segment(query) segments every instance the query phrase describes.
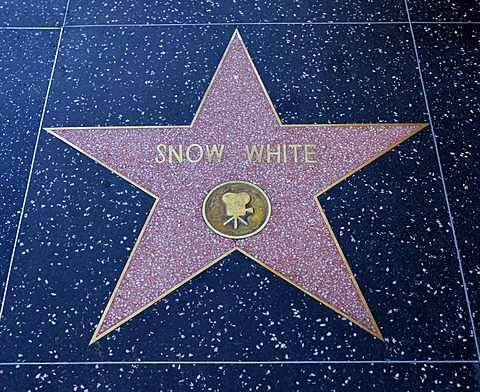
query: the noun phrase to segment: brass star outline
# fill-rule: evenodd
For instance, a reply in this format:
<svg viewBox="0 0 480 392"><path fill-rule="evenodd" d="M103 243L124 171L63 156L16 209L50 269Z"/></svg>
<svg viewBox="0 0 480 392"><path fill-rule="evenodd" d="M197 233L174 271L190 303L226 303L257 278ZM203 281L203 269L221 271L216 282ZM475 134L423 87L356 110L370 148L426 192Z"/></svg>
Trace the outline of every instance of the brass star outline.
<svg viewBox="0 0 480 392"><path fill-rule="evenodd" d="M140 234L130 255L104 312L90 342L90 345L129 320L219 261L223 259L231 253L237 250L285 280L376 337L383 341L383 337L379 329L341 248L331 226L319 201L318 197L371 162L387 152L428 125L429 124L338 124L311 124L283 125L274 107L240 35L237 29L233 35L204 96L190 125L177 126L91 127L61 128L46 128L46 130L95 161L144 191L156 200L147 218ZM412 127L408 134L391 144L380 152L342 176L314 195L315 202L319 209L331 237L341 258L353 284L372 322L373 330L329 302L308 290L288 276L260 260L236 244L220 256L189 275L154 299L150 301L105 330L100 330L131 264L135 254L156 210L160 197L144 186L128 177L117 168L96 157L85 149L66 137L65 132L72 130L107 130L173 129L193 129L196 123L221 69L227 55L236 39L240 44L249 60L249 65L252 69L278 125L282 128L319 128L323 129L331 127Z"/></svg>

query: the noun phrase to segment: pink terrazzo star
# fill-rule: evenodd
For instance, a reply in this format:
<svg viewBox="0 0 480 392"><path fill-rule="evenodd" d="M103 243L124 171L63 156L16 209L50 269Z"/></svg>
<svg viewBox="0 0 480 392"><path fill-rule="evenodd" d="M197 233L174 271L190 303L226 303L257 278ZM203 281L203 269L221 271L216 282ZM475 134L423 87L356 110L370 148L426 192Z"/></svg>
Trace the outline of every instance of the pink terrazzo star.
<svg viewBox="0 0 480 392"><path fill-rule="evenodd" d="M52 133L153 195L157 200L92 338L92 344L234 250L238 249L296 286L380 339L382 335L354 278L317 199L318 194L326 190L424 127L425 124L328 125L282 125L263 86L238 32L235 32L191 126L48 129ZM271 219L261 232L251 237L237 241L219 236L207 226L202 217L202 204L208 192L221 183L235 180L248 181L262 188L270 198L272 206ZM255 156L249 161L245 148L264 144L264 151L259 163ZM207 147L224 145L221 161L215 153L209 163ZM169 162L168 148L171 144L177 152L182 144L182 163L173 153ZM270 149L270 163L268 159L267 144Z"/></svg>

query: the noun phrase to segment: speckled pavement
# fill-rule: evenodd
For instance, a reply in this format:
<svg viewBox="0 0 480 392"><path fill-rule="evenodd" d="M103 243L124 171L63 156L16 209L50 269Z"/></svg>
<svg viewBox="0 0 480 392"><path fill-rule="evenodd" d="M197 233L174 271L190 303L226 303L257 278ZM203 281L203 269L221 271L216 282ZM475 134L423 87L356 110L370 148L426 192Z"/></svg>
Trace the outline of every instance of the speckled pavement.
<svg viewBox="0 0 480 392"><path fill-rule="evenodd" d="M277 391L362 390L478 390L480 386L479 310L480 300L478 155L480 8L475 2L390 1L378 2L193 2L50 0L26 4L9 0L0 4L1 179L0 280L0 387L4 390L118 390L273 390ZM247 181L262 188L271 200L271 217L261 231L245 239L225 238L212 230L202 218L202 202L215 185L234 180ZM223 155L212 151L212 145L223 146Z"/></svg>

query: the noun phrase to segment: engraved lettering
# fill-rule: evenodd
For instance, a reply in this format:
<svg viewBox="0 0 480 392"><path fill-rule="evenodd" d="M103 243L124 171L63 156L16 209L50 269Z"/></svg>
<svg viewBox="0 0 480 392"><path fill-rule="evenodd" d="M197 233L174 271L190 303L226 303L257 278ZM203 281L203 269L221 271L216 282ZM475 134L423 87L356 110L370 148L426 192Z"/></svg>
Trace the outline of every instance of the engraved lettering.
<svg viewBox="0 0 480 392"><path fill-rule="evenodd" d="M270 163L271 163L271 156L274 155L277 157L277 162L280 163L281 161L281 156L280 144L277 144L277 151L272 151L271 149L271 145L269 144L267 144L267 162Z"/></svg>
<svg viewBox="0 0 480 392"><path fill-rule="evenodd" d="M248 160L250 163L253 162L255 156L259 164L262 160L264 147L263 143L261 146L260 144L260 150L256 145L252 145L250 150L248 145L245 146L247 154Z"/></svg>
<svg viewBox="0 0 480 392"><path fill-rule="evenodd" d="M262 163L302 163L313 164L318 163L317 157L316 144L270 144L259 144L245 145L245 150L249 164L255 162ZM202 145L198 143L171 145L161 143L156 146L156 150L157 154L154 158L156 163L160 164L167 163L198 163L205 160L209 163L216 162L221 163L225 152L225 144L220 144Z"/></svg>
<svg viewBox="0 0 480 392"><path fill-rule="evenodd" d="M160 155L155 157L155 161L160 164L164 163L166 159L165 152L161 149L166 150L166 145L164 144L158 144L156 148L159 154Z"/></svg>
<svg viewBox="0 0 480 392"><path fill-rule="evenodd" d="M186 150L186 157L188 161L192 163L196 163L202 160L204 155L204 152L202 147L198 144L192 144L188 146ZM192 158L190 153L192 149L193 148L197 148L198 150L197 158Z"/></svg>
<svg viewBox="0 0 480 392"><path fill-rule="evenodd" d="M288 147L293 149L294 153L294 162L297 163L298 163L298 148L300 148L303 146L299 144L289 144Z"/></svg>
<svg viewBox="0 0 480 392"><path fill-rule="evenodd" d="M211 163L213 160L215 155L218 162L221 162L222 160L224 150L224 146L223 143L220 147L220 151L218 150L218 146L216 145L212 145L211 148L207 145L206 146L208 162Z"/></svg>
<svg viewBox="0 0 480 392"><path fill-rule="evenodd" d="M317 163L317 160L310 158L310 155L314 155L317 153L314 151L310 151L310 148L316 148L316 144L306 144L305 147L305 162L308 163Z"/></svg>
<svg viewBox="0 0 480 392"><path fill-rule="evenodd" d="M178 152L176 151L174 146L170 145L168 147L169 159L169 163L173 163L173 157L174 155L178 162L182 163L183 161L183 146L180 144L178 147Z"/></svg>

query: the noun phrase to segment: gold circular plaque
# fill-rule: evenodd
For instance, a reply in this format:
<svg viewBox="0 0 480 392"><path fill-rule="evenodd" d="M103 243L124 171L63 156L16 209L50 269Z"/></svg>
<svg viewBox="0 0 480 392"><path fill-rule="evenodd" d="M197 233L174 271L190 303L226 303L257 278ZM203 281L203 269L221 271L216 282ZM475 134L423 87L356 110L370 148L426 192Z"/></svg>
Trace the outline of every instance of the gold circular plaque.
<svg viewBox="0 0 480 392"><path fill-rule="evenodd" d="M267 224L271 214L271 203L265 192L257 186L251 183L244 181L230 181L221 184L212 189L205 198L202 210L204 220L211 229L218 234L224 237L236 239L242 239L253 235L261 231Z"/></svg>

